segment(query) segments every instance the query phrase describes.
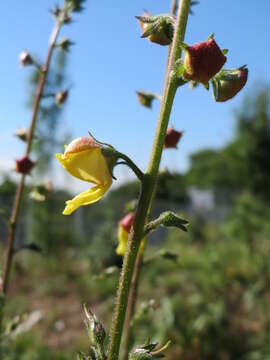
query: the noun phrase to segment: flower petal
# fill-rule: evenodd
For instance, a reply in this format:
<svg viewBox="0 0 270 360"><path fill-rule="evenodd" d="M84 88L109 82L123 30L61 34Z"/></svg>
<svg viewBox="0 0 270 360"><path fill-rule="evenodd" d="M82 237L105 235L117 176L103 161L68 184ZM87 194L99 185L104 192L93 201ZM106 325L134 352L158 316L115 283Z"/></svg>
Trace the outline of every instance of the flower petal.
<svg viewBox="0 0 270 360"><path fill-rule="evenodd" d="M76 196L71 200L66 201L66 206L63 212L64 215L69 215L73 213L77 208L94 203L101 199L106 192L109 188L111 184L111 182L110 182L103 185L98 185L90 189L83 192Z"/></svg>
<svg viewBox="0 0 270 360"><path fill-rule="evenodd" d="M119 243L116 249L116 254L122 256L124 256L126 248L126 246L128 239L129 234L127 230L125 229L120 225L118 228L118 239Z"/></svg>
<svg viewBox="0 0 270 360"><path fill-rule="evenodd" d="M111 174L110 176L108 165L104 156L103 156L100 148L92 148L92 149L81 151L77 153L56 154L57 159L61 164L71 175L80 179L84 181L90 182L96 184L104 184L111 181Z"/></svg>
<svg viewBox="0 0 270 360"><path fill-rule="evenodd" d="M118 230L118 245L116 249L116 254L120 256L124 256L125 255L126 247L128 241L129 233L122 225L119 225ZM143 253L145 246L146 238L143 238L140 245L139 252L142 253Z"/></svg>

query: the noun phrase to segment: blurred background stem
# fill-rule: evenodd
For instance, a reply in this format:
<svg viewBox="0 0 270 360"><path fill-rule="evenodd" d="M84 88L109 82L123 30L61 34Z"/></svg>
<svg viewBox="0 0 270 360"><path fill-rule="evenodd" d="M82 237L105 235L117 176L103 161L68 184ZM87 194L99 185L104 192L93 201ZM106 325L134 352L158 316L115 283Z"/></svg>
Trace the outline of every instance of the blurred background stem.
<svg viewBox="0 0 270 360"><path fill-rule="evenodd" d="M144 227L151 204L154 190L156 185L166 132L170 117L172 107L177 89L177 75L174 68L175 62L181 55L181 45L184 40L190 5L190 0L182 0L179 7L174 36L170 56L168 68L168 81L166 85L166 75L165 77L162 101L154 140L149 162L142 185L141 193L134 221L134 226L129 238L123 264L115 306L109 344L108 360L118 360L121 341L132 277L137 256L141 240L143 236Z"/></svg>
<svg viewBox="0 0 270 360"><path fill-rule="evenodd" d="M9 277L12 264L14 245L16 230L22 198L25 182L25 174L22 174L19 182L17 188L12 210L11 216L9 222L8 238L7 243L7 248L4 263L2 282L2 290L3 296L7 294L9 282ZM33 108L32 116L29 131L27 138L27 143L26 147L25 156L29 156L31 151L32 143L34 136L35 128L40 106L40 103L43 95L43 91L45 86L48 73L53 52L57 39L60 30L63 22L57 21L51 35L50 40L48 51L44 66L41 69L41 73L39 81L37 86Z"/></svg>

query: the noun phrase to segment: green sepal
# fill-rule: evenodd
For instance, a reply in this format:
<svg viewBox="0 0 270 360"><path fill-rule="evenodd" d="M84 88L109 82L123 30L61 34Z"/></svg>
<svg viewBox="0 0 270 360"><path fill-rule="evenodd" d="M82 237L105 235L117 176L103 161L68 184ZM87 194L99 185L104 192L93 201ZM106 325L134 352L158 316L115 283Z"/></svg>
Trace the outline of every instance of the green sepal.
<svg viewBox="0 0 270 360"><path fill-rule="evenodd" d="M184 62L183 63L182 59L178 59L175 63L174 67L176 71L178 77L182 77L184 73L185 69Z"/></svg>
<svg viewBox="0 0 270 360"><path fill-rule="evenodd" d="M219 84L217 83L220 81L214 78L211 80L213 91L214 100L215 98L216 100L219 96L218 97L219 93Z"/></svg>
<svg viewBox="0 0 270 360"><path fill-rule="evenodd" d="M229 49L222 49L222 52L225 56L229 51Z"/></svg>
<svg viewBox="0 0 270 360"><path fill-rule="evenodd" d="M144 32L142 33L141 38L145 38L149 36L158 31L158 30L161 25L161 20L158 20L154 22L149 24Z"/></svg>

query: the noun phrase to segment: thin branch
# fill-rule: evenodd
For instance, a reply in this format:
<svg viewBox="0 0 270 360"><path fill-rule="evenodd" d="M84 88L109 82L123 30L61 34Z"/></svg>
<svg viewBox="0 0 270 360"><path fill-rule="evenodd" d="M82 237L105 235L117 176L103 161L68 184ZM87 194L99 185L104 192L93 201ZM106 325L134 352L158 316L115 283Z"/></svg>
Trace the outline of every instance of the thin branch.
<svg viewBox="0 0 270 360"><path fill-rule="evenodd" d="M22 200L22 196L24 188L25 180L25 174L22 174L20 180L18 184L13 206L11 217L10 217L8 234L7 247L4 264L3 274L2 281L2 291L3 295L6 295L8 290L9 278L12 263L14 242L19 213ZM35 96L32 115L27 141L25 156L28 156L30 153L34 136L35 127L44 88L46 81L53 52L54 48L59 32L63 23L57 21L55 27L51 35L49 47L46 59L45 64L42 68L40 77Z"/></svg>

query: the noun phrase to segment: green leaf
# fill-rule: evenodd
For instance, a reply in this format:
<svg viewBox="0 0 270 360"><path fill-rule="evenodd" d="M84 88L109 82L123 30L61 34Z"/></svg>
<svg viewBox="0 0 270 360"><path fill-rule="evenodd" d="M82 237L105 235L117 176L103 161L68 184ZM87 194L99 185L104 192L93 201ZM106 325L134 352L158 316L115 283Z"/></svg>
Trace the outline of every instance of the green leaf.
<svg viewBox="0 0 270 360"><path fill-rule="evenodd" d="M161 214L158 218L148 223L145 227L145 234L146 234L154 230L159 226L172 227L176 227L186 232L187 232L187 226L189 223L188 221L182 218L178 215L170 211L166 211Z"/></svg>

